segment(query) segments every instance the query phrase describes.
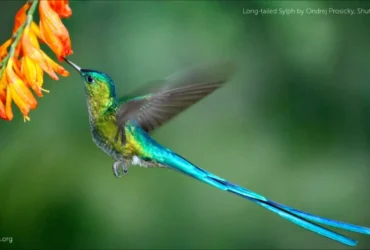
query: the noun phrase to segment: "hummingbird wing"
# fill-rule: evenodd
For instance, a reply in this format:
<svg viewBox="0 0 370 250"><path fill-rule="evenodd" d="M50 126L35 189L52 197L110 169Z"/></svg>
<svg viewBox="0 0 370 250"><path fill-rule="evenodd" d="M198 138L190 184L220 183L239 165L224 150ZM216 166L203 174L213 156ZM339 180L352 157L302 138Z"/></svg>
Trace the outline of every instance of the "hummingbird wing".
<svg viewBox="0 0 370 250"><path fill-rule="evenodd" d="M130 120L135 120L147 133L160 126L178 114L208 95L220 87L230 78L233 71L233 66L229 63L223 63L223 64L203 66L187 70L172 76L163 81L157 81L141 89L135 93L123 98L124 102L119 108L116 114L116 118L119 129L119 133L123 133L123 129L126 123Z"/></svg>

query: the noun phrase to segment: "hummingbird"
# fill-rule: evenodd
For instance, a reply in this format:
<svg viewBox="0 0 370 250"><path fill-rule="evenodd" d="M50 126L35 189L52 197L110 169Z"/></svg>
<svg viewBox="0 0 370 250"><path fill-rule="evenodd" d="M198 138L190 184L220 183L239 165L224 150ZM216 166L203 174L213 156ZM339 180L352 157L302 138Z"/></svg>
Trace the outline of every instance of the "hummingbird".
<svg viewBox="0 0 370 250"><path fill-rule="evenodd" d="M114 160L112 167L114 176L121 177L128 174L128 166L135 165L150 168L166 168L171 169L203 182L221 190L229 192L251 201L269 210L287 220L297 225L348 246L357 246L357 241L326 228L324 225L363 234L370 234L370 228L360 226L330 219L307 213L271 200L264 196L230 182L204 169L198 167L178 154L155 141L150 135L152 131L170 120L178 114L225 85L229 81L234 71L233 65L229 63L222 63L191 68L160 81L150 83L120 98L116 94L116 87L112 78L105 73L95 70L81 68L69 60L64 58L68 64L78 71L84 83L91 130L93 140L97 146Z"/></svg>

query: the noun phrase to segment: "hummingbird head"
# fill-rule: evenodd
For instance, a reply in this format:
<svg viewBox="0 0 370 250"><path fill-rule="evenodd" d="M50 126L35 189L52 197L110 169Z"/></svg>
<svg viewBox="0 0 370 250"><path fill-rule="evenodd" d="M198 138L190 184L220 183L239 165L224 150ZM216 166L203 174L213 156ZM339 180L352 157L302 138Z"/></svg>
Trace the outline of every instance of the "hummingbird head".
<svg viewBox="0 0 370 250"><path fill-rule="evenodd" d="M97 70L83 69L78 66L72 62L64 58L65 61L76 70L78 71L83 80L85 84L85 90L88 97L92 98L105 99L116 98L115 86L112 78L106 74Z"/></svg>

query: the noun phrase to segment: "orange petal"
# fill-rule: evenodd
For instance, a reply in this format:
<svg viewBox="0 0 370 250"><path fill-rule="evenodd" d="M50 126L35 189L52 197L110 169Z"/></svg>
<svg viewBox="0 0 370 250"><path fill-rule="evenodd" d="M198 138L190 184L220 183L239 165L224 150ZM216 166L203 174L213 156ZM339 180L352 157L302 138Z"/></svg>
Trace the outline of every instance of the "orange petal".
<svg viewBox="0 0 370 250"><path fill-rule="evenodd" d="M13 63L13 68L16 74L21 78L23 78L23 74L21 72L21 62L19 60L15 59L12 60L14 60Z"/></svg>
<svg viewBox="0 0 370 250"><path fill-rule="evenodd" d="M3 75L2 79L0 81L0 118L8 120L8 115L7 117L5 109L6 95L6 85L5 78L7 78Z"/></svg>
<svg viewBox="0 0 370 250"><path fill-rule="evenodd" d="M41 35L45 41L48 45L58 57L59 61L63 61L63 57L65 57L73 53L71 47L71 43L68 31L64 25L56 12L52 9L47 1L40 1L39 5L40 21L40 31Z"/></svg>
<svg viewBox="0 0 370 250"><path fill-rule="evenodd" d="M0 88L0 102L5 102L6 100L6 86L5 88L1 87Z"/></svg>
<svg viewBox="0 0 370 250"><path fill-rule="evenodd" d="M58 80L58 78L51 66L40 49L34 47L30 38L30 32L29 27L26 27L24 33L22 40L22 47L25 55L26 55L31 59L34 61L47 73L55 80Z"/></svg>
<svg viewBox="0 0 370 250"><path fill-rule="evenodd" d="M13 33L15 33L24 22L26 21L27 17L27 10L28 10L30 6L30 2L27 2L17 13L15 17L15 24L13 29Z"/></svg>
<svg viewBox="0 0 370 250"><path fill-rule="evenodd" d="M35 86L31 86L33 89L39 96L43 96L42 91L49 93L49 91L42 88L43 82L43 72L42 68L38 65L36 65L36 84ZM38 93L39 92L41 93Z"/></svg>
<svg viewBox="0 0 370 250"><path fill-rule="evenodd" d="M35 62L30 59L26 54L21 60L21 73L28 84L32 85L35 81L36 83L36 71L35 66L36 66Z"/></svg>
<svg viewBox="0 0 370 250"><path fill-rule="evenodd" d="M0 46L0 60L2 60L8 53L7 48L8 50L8 48L12 42L12 39L8 39L5 43Z"/></svg>
<svg viewBox="0 0 370 250"><path fill-rule="evenodd" d="M31 29L30 31L37 37L35 38L39 38L42 42L44 42L41 36L39 27L37 25L35 22L32 22L31 25ZM36 44L33 45L36 47ZM37 46L39 46L38 44L37 42Z"/></svg>
<svg viewBox="0 0 370 250"><path fill-rule="evenodd" d="M5 102L6 100L6 86L0 86L0 102Z"/></svg>
<svg viewBox="0 0 370 250"><path fill-rule="evenodd" d="M6 96L6 88L7 84L6 83L6 78L4 73L1 80L0 78L0 101L3 101L5 104Z"/></svg>
<svg viewBox="0 0 370 250"><path fill-rule="evenodd" d="M8 118L6 114L5 107L4 103L0 100L0 118L3 119L7 120Z"/></svg>
<svg viewBox="0 0 370 250"><path fill-rule="evenodd" d="M65 68L58 64L49 57L42 51L41 51L43 54L47 59L47 60L55 72L56 72L61 75L65 77L69 76L69 72L66 70L65 69Z"/></svg>
<svg viewBox="0 0 370 250"><path fill-rule="evenodd" d="M40 22L40 33L42 38L45 42L52 50L57 56L59 58L62 53L63 55L63 45L61 41L58 38L52 31L50 27L44 22Z"/></svg>
<svg viewBox="0 0 370 250"><path fill-rule="evenodd" d="M14 54L14 58L17 58L18 56L24 54L21 52L24 52L20 49L22 49L21 43L18 43L15 50ZM22 36L23 38L23 35Z"/></svg>
<svg viewBox="0 0 370 250"><path fill-rule="evenodd" d="M6 75L9 83L8 86L8 91L10 86L11 97L19 108L21 109L22 113L26 116L28 113L29 109L33 109L36 108L37 104L36 100L30 91L25 84L13 70L13 59L11 58L8 62L8 64L6 70ZM8 95L7 98L8 100Z"/></svg>
<svg viewBox="0 0 370 250"><path fill-rule="evenodd" d="M58 17L66 18L70 17L72 15L72 11L68 4L69 1L67 0L50 0L49 3L50 7L60 16Z"/></svg>
<svg viewBox="0 0 370 250"><path fill-rule="evenodd" d="M8 85L7 91L6 104L5 109L6 115L8 120L12 120L13 119L13 115L11 107L12 105L12 101L11 94L9 90L9 86Z"/></svg>
<svg viewBox="0 0 370 250"><path fill-rule="evenodd" d="M37 85L41 87L43 84L43 72L42 68L38 65L36 65L36 81Z"/></svg>
<svg viewBox="0 0 370 250"><path fill-rule="evenodd" d="M17 86L13 84L9 86L10 91L12 98L14 102L19 108L21 112L24 116L28 116L28 112L29 113L31 108L26 101L22 99L22 97L19 93L19 89L18 89L14 86Z"/></svg>
<svg viewBox="0 0 370 250"><path fill-rule="evenodd" d="M28 30L27 28L27 33L29 37L30 43L31 41L32 46L38 49L40 48L39 43L37 38L40 33L38 26L34 23L33 22L34 26L32 24L31 26ZM26 30L25 31L26 33Z"/></svg>
<svg viewBox="0 0 370 250"><path fill-rule="evenodd" d="M34 91L39 97L43 96L40 85L38 82L39 78L38 74L40 74L40 70L42 73L42 69L33 61L27 56L23 56L22 61L21 72L24 77L26 82Z"/></svg>

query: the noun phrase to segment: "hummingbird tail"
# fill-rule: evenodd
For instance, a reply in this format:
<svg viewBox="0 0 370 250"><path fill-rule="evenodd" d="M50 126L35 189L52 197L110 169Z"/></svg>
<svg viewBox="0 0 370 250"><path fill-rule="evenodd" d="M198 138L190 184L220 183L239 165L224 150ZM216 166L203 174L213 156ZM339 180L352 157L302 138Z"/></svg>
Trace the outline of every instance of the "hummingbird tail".
<svg viewBox="0 0 370 250"><path fill-rule="evenodd" d="M317 223L363 234L370 234L370 228L350 224L321 217L297 210L288 206L283 205L268 199L265 197L242 187L229 182L207 171L197 167L185 159L171 151L167 151L165 157L161 156L161 163L166 165L170 168L181 172L194 178L220 189L238 195L255 203L300 226L314 232L346 245L353 246L357 246L357 241L342 235L316 224Z"/></svg>

